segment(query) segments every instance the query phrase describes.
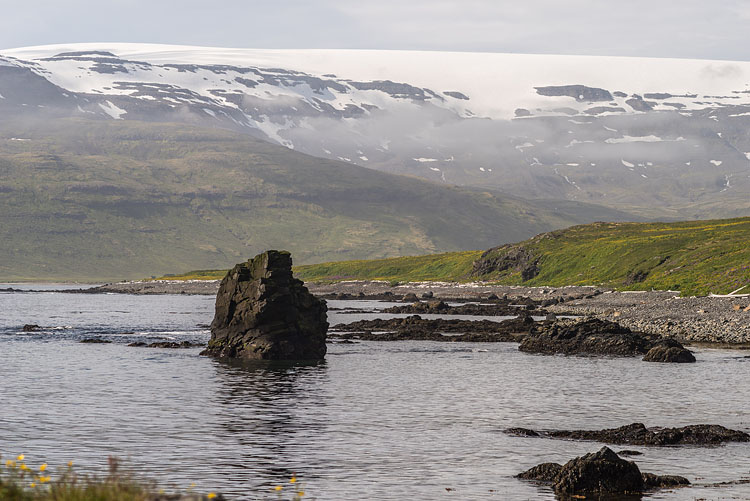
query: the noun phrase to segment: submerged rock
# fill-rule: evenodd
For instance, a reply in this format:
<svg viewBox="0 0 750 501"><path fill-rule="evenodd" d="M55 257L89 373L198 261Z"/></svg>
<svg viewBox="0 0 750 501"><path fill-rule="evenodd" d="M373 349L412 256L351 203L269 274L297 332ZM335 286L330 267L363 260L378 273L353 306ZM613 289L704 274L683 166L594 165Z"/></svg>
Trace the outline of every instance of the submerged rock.
<svg viewBox="0 0 750 501"><path fill-rule="evenodd" d="M685 477L674 475L658 475L645 472L642 474L645 486L648 489L667 488L688 485L691 483Z"/></svg>
<svg viewBox="0 0 750 501"><path fill-rule="evenodd" d="M692 425L676 428L647 428L643 423L634 423L617 428L597 430L564 430L542 431L526 430L525 436L540 436L563 439L587 440L620 445L638 445L661 446L688 445L716 445L726 442L750 442L750 435L742 431L732 430L719 425L710 425L706 424ZM505 432L519 436L519 433L512 433L512 430L518 430L523 428L513 428Z"/></svg>
<svg viewBox="0 0 750 501"><path fill-rule="evenodd" d="M289 252L269 250L244 263L237 264L222 280L216 301L215 316L211 325L211 340L202 354L221 357L273 360L315 360L324 358L326 353L327 311L326 303L312 295L301 281L292 276L292 260Z"/></svg>
<svg viewBox="0 0 750 501"><path fill-rule="evenodd" d="M199 343L193 343L186 340L181 342L167 341L162 341L150 343L139 341L128 344L129 347L137 347L160 348L171 348L175 349L188 348L201 347L206 345Z"/></svg>
<svg viewBox="0 0 750 501"><path fill-rule="evenodd" d="M40 329L40 326L35 324L27 324L22 327L23 332L32 332L36 331Z"/></svg>

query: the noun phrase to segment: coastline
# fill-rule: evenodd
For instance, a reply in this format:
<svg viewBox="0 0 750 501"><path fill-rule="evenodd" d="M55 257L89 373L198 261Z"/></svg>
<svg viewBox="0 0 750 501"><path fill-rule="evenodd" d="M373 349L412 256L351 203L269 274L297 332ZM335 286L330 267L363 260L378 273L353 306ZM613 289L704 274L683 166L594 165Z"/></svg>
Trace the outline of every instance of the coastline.
<svg viewBox="0 0 750 501"><path fill-rule="evenodd" d="M396 285L383 281L346 281L327 284L308 283L308 287L313 294L341 299L362 299L392 295L396 301L406 294L415 294L419 297L430 291L435 299L478 300L491 296L526 297L551 303L546 309L558 313L570 313L614 321L634 330L671 337L681 341L731 346L735 348L750 348L750 296L680 297L677 291L614 291L592 286L540 287L506 286L478 283L419 282ZM157 280L112 283L78 291L84 293L167 294L191 294L212 295L217 293L220 281L193 281Z"/></svg>

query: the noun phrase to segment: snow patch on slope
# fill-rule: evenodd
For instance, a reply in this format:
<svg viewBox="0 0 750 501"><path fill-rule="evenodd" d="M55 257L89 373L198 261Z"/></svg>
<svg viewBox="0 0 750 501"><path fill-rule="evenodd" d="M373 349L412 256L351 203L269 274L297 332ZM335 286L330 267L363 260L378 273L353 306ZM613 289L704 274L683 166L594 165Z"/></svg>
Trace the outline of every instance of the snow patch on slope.
<svg viewBox="0 0 750 501"><path fill-rule="evenodd" d="M112 118L117 120L121 120L123 115L127 113L127 111L116 106L110 101L105 101L105 103L99 103L100 108L108 115Z"/></svg>

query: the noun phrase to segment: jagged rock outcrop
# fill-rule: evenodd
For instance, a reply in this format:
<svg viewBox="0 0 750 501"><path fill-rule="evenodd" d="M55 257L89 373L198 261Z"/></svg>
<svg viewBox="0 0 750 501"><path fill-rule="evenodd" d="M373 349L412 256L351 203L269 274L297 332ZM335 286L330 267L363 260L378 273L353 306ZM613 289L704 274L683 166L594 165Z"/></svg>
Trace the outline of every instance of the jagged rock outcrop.
<svg viewBox="0 0 750 501"><path fill-rule="evenodd" d="M474 264L470 276L479 277L508 271L513 272L519 272L523 281L530 280L535 277L540 273L539 261L540 257L525 247L518 245L505 245L486 250Z"/></svg>
<svg viewBox="0 0 750 501"><path fill-rule="evenodd" d="M312 295L301 281L292 276L292 260L289 252L269 250L244 263L237 264L224 278L217 295L215 316L211 326L211 339L203 354L220 357L272 360L320 360L326 355L327 309L326 303Z"/></svg>

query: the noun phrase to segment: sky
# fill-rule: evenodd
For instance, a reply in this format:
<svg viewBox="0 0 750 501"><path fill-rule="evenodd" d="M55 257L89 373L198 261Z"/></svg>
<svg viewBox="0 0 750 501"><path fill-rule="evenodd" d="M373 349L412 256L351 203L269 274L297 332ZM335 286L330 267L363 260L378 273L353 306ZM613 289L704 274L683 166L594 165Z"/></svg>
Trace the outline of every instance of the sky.
<svg viewBox="0 0 750 501"><path fill-rule="evenodd" d="M750 0L627 0L320 0L222 0L216 3L205 0L4 0L1 13L0 48L79 42L142 42L246 48L327 48L429 50L663 57L750 60Z"/></svg>

